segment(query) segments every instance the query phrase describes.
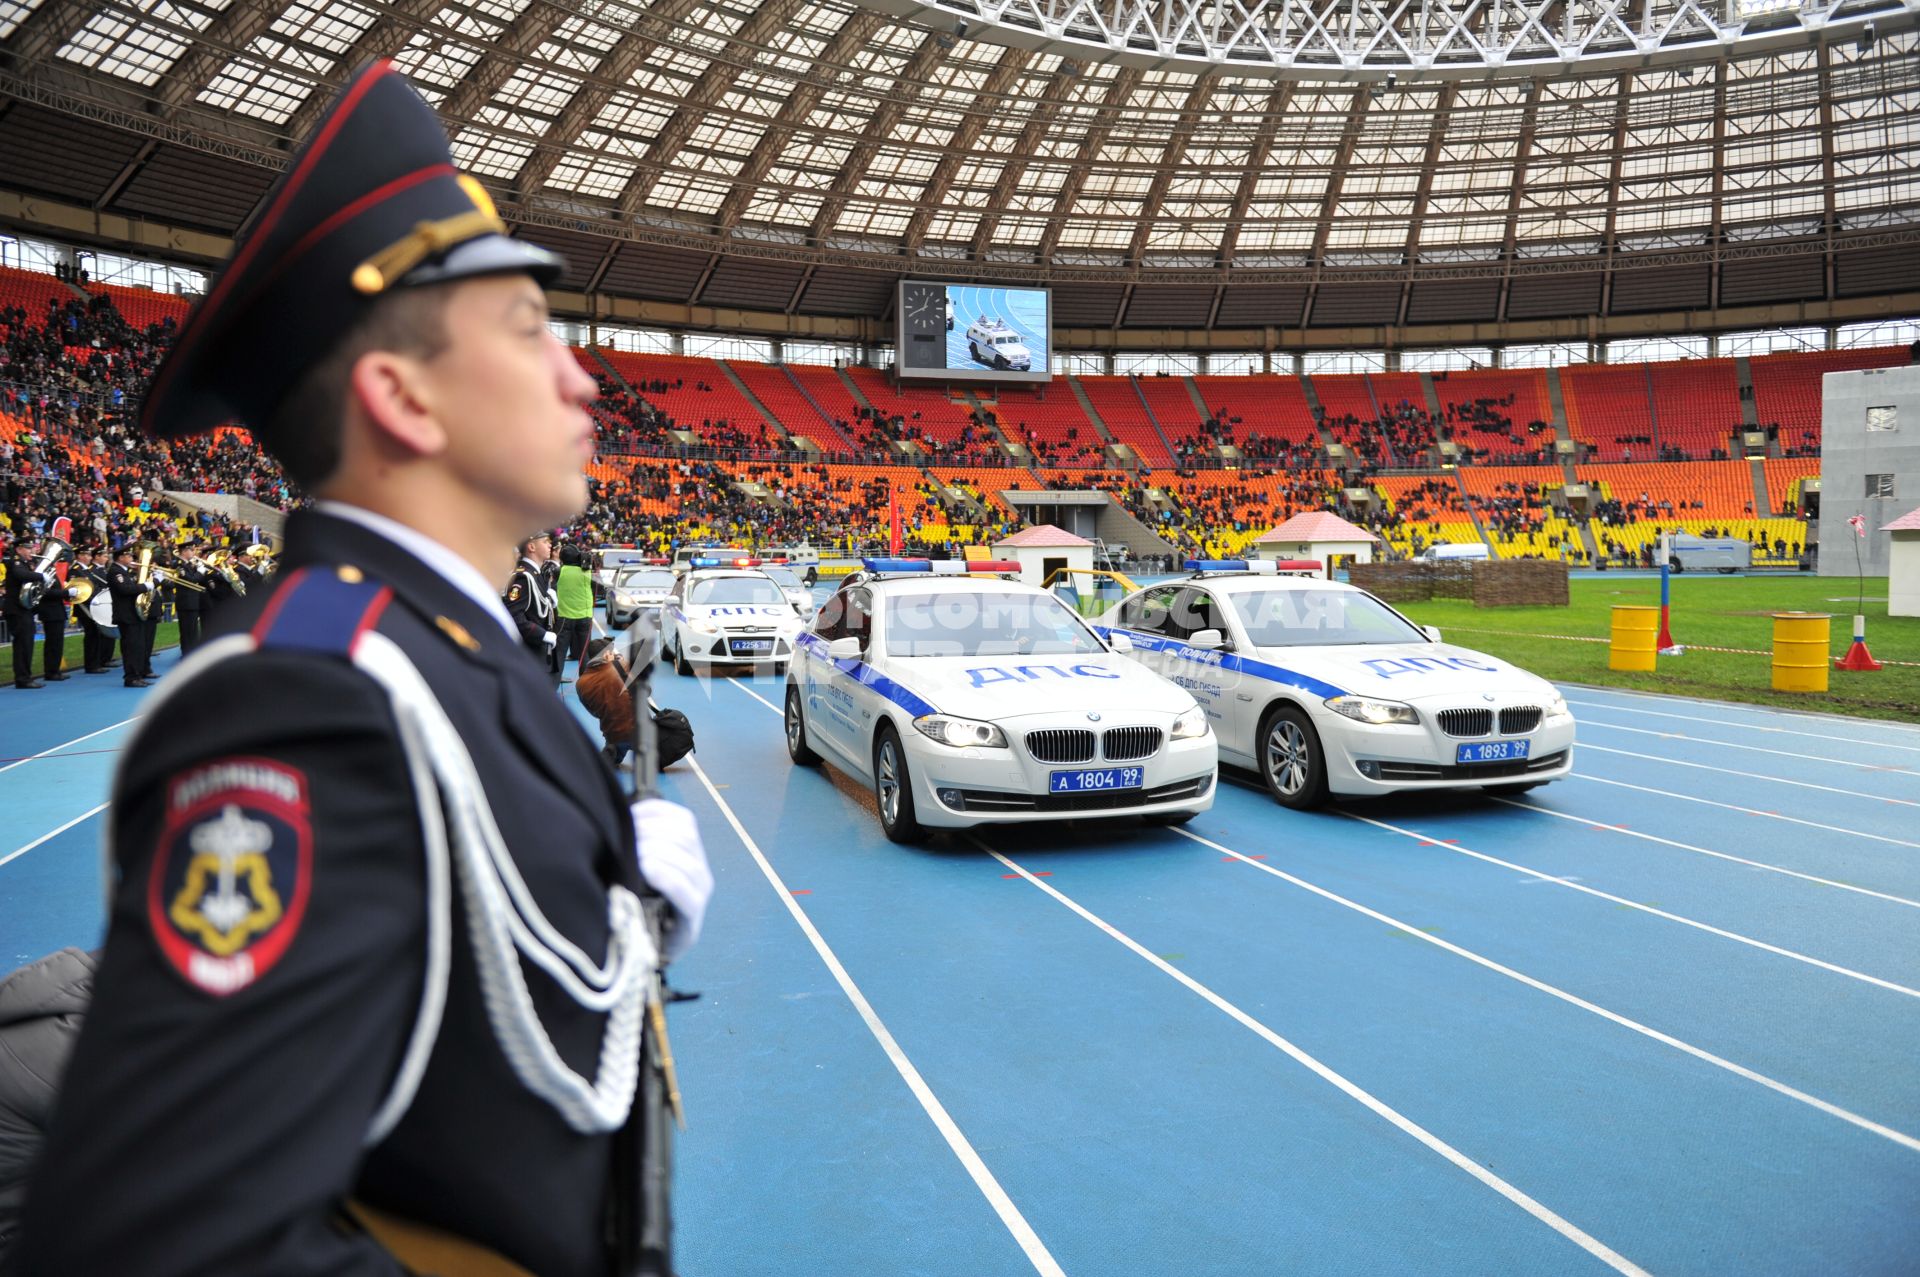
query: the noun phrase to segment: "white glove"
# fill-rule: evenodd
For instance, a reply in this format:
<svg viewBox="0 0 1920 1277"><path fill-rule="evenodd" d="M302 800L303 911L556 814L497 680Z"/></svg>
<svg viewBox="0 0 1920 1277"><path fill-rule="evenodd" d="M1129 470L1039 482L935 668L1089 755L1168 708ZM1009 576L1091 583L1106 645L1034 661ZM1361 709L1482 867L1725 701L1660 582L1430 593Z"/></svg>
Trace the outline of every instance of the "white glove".
<svg viewBox="0 0 1920 1277"><path fill-rule="evenodd" d="M551 654L554 650L557 644L557 634L552 630L544 632L542 639L543 644L547 652Z"/></svg>
<svg viewBox="0 0 1920 1277"><path fill-rule="evenodd" d="M664 959L670 963L690 948L698 938L714 884L695 818L687 808L663 799L652 798L633 804L632 811L640 871L649 884L672 904L679 919L666 941Z"/></svg>
<svg viewBox="0 0 1920 1277"><path fill-rule="evenodd" d="M66 597L71 600L77 600L80 594L78 587L68 587L66 591Z"/></svg>

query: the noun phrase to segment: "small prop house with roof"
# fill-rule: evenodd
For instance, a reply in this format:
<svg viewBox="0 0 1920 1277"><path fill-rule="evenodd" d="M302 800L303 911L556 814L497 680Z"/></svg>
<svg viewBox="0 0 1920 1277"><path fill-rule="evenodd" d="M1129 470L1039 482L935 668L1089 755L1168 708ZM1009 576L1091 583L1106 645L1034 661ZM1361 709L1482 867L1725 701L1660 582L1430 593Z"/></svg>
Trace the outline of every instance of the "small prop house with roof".
<svg viewBox="0 0 1920 1277"><path fill-rule="evenodd" d="M1370 563L1379 540L1374 535L1331 512L1301 512L1256 539L1252 548L1253 557L1272 560L1311 560L1321 563L1323 575L1332 578L1338 557L1344 557L1353 562Z"/></svg>
<svg viewBox="0 0 1920 1277"><path fill-rule="evenodd" d="M1916 509L1884 526L1882 530L1890 535L1888 611L1890 616L1920 616L1920 509Z"/></svg>
<svg viewBox="0 0 1920 1277"><path fill-rule="evenodd" d="M1054 525L1044 524L1030 527L994 543L992 547L995 559L1016 561L1021 565L1020 580L1038 586L1054 571L1062 568L1091 571L1094 565L1094 542Z"/></svg>

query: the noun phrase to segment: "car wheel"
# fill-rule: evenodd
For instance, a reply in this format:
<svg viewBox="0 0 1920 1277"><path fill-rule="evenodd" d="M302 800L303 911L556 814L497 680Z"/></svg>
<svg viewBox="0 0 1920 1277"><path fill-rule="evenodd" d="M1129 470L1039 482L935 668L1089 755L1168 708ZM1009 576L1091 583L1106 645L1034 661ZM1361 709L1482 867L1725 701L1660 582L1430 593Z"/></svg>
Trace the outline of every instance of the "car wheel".
<svg viewBox="0 0 1920 1277"><path fill-rule="evenodd" d="M681 676L693 676L694 670L690 663L686 660L680 643L676 642L672 652L672 662L675 673Z"/></svg>
<svg viewBox="0 0 1920 1277"><path fill-rule="evenodd" d="M784 678L787 672L788 666L784 661L776 664L772 667L772 671L775 676Z"/></svg>
<svg viewBox="0 0 1920 1277"><path fill-rule="evenodd" d="M1311 809L1324 803L1328 795L1324 758L1317 733L1304 712L1294 706L1279 706L1269 712L1263 722L1259 738L1259 758L1261 775L1273 797L1284 806L1295 809Z"/></svg>
<svg viewBox="0 0 1920 1277"><path fill-rule="evenodd" d="M786 692L784 718L786 741L790 757L795 764L808 767L817 766L822 759L807 743L802 704L799 689L795 686L789 685Z"/></svg>
<svg viewBox="0 0 1920 1277"><path fill-rule="evenodd" d="M910 769L903 748L891 725L886 725L879 732L874 749L874 783L876 800L884 833L889 840L899 844L919 842L924 832L915 815Z"/></svg>
<svg viewBox="0 0 1920 1277"><path fill-rule="evenodd" d="M1668 565L1671 571L1676 574L1685 572L1685 568L1681 561L1676 558L1670 558Z"/></svg>
<svg viewBox="0 0 1920 1277"><path fill-rule="evenodd" d="M1483 792L1490 797L1503 798L1511 798L1516 797L1538 787L1545 782L1527 782L1521 783L1490 785L1483 787Z"/></svg>

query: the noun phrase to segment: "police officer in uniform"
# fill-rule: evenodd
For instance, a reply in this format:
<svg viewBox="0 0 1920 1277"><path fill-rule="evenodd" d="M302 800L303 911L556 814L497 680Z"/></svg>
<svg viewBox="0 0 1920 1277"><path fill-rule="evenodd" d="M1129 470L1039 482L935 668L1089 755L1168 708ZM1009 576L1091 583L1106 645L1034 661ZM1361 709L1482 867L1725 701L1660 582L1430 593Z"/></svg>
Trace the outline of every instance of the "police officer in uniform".
<svg viewBox="0 0 1920 1277"><path fill-rule="evenodd" d="M44 586L36 610L42 633L42 659L43 679L47 682L67 681L68 676L64 671L66 629L78 591L71 566L68 581L65 585L51 568L43 574Z"/></svg>
<svg viewBox="0 0 1920 1277"><path fill-rule="evenodd" d="M559 679L559 638L557 629L556 602L546 569L551 556L551 541L546 533L538 533L521 543L519 560L505 596L505 602L524 645L548 672L556 687Z"/></svg>
<svg viewBox="0 0 1920 1277"><path fill-rule="evenodd" d="M76 584L85 581L90 585L92 594L87 604L80 605L75 611L81 626L83 638L83 669L86 674L106 673L117 640L96 621L91 605L92 597L109 597L105 572L100 563L105 554L90 545L77 548L75 568L69 579Z"/></svg>
<svg viewBox="0 0 1920 1277"><path fill-rule="evenodd" d="M33 678L32 653L36 630L35 608L28 606L26 592L30 585L40 583L42 578L36 570L39 542L23 538L15 542L5 561L5 579L0 601L11 637L14 687L21 690L36 690L43 685Z"/></svg>
<svg viewBox="0 0 1920 1277"><path fill-rule="evenodd" d="M151 598L156 584L152 581L141 582L134 561L134 546L124 541L113 553L112 562L106 573L107 588L112 598L112 617L120 635L123 682L126 687L146 687L151 685L150 656L148 620L139 615L139 601L143 595L150 597L149 615L157 615L158 605Z"/></svg>
<svg viewBox="0 0 1920 1277"><path fill-rule="evenodd" d="M182 545L175 569L184 584L174 587L173 592L182 656L191 655L200 644L210 585L213 575L200 560L200 541L191 540Z"/></svg>
<svg viewBox="0 0 1920 1277"><path fill-rule="evenodd" d="M291 516L273 583L216 618L181 687L153 708L121 754L108 827L116 887L95 994L29 1194L16 1262L27 1277L196 1273L197 1277L523 1272L549 1277L631 1277L655 1254L639 1171L656 1112L644 1103L654 965L696 939L712 881L690 813L654 797L631 803L587 735L530 662L497 590L524 530L568 520L586 505L593 385L549 330L541 285L558 277L559 259L507 234L481 186L456 172L435 113L387 62L358 71L323 116L157 371L140 424L160 438L180 438L240 419L315 503ZM670 903L661 949L643 918ZM421 1261L426 1237L465 1257Z"/></svg>

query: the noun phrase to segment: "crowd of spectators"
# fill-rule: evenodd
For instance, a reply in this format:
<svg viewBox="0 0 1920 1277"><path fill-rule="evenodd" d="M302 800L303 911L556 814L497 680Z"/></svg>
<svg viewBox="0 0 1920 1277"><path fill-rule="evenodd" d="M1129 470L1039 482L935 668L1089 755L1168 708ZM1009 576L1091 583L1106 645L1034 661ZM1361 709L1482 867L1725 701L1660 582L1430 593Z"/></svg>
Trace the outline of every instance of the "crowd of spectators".
<svg viewBox="0 0 1920 1277"><path fill-rule="evenodd" d="M896 486L906 538L924 544L952 538L987 540L1017 526L1017 517L987 504L950 503L934 481L874 477L875 466L1020 467L1003 443L1024 444L1032 471L1046 486L1106 490L1127 511L1185 547L1245 534L1307 509L1333 508L1378 532L1411 530L1423 541L1439 538L1439 515L1457 516L1467 509L1452 477L1425 478L1392 509L1346 510L1339 490L1319 477L1331 467L1324 443L1246 431L1227 408L1215 408L1196 430L1176 442L1173 472L1099 469L1105 442L1072 426L1050 436L978 408L954 437L940 438L907 415L860 406L855 420L835 423L856 446L851 453L811 459L775 429L718 419L682 424L648 398L686 389L682 381L623 382L599 373L600 398L593 406L602 458L624 477L594 480L592 505L577 523L580 536L667 546L690 531L760 543L868 544L887 538ZM283 509L300 499L272 462L238 429L167 445L140 435L132 422L139 395L177 330L172 318L140 329L129 323L108 294L86 295L72 287L34 309L0 297L0 529L38 529L60 513L74 518L82 538L109 544L133 537L177 538L190 530L246 539L254 534L168 503L168 490L239 494ZM1370 472L1433 465L1441 440L1459 443L1464 464L1528 464L1551 459L1552 428L1539 420L1516 426L1509 396L1448 404L1441 418L1402 398L1371 421L1344 415L1319 424L1354 453L1342 483L1363 486ZM1551 511L1538 484L1507 484L1472 506L1489 535L1505 541L1537 531ZM1602 502L1591 515L1595 537L1631 523L1688 518L1688 510L1645 500ZM1681 461L1687 454L1646 440L1649 457ZM1246 467L1247 479L1202 476L1232 462ZM1815 446L1810 435L1781 448L1793 456ZM697 447L675 438L681 429L698 435ZM902 443L917 445L918 456L903 456Z"/></svg>

